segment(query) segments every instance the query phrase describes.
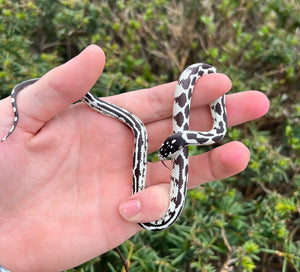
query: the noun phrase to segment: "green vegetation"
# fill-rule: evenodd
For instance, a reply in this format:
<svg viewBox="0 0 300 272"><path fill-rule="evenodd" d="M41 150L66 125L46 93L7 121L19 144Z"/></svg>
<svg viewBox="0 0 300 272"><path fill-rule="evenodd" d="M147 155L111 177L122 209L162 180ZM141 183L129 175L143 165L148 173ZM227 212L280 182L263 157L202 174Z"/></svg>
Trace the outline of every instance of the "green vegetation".
<svg viewBox="0 0 300 272"><path fill-rule="evenodd" d="M300 3L296 0L226 0L208 1L186 0L151 0L147 1L125 0L114 1L106 0L52 0L28 1L0 0L0 71L1 97L6 97L15 84L26 79L40 76L50 69L74 56L91 43L99 44L105 51L107 58L105 72L93 90L100 95L109 95L164 83L176 79L185 66L200 61L211 63L233 80L233 93L255 88L262 91L271 99L271 108L267 116L258 120L229 130L226 140L238 140L244 142L251 151L251 160L247 169L239 175L225 180L210 183L189 192L185 210L178 223L169 230L155 234L142 231L119 247L122 254L128 261L129 271L201 271L205 272L224 271L300 271L300 99L299 90L300 68ZM115 250L70 271L125 271L121 259Z"/></svg>

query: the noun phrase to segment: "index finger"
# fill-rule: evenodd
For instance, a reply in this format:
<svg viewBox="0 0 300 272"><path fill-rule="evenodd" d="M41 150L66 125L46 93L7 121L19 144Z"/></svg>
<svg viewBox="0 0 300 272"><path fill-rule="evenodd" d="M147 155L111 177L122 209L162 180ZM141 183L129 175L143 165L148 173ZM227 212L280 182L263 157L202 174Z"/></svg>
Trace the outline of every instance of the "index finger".
<svg viewBox="0 0 300 272"><path fill-rule="evenodd" d="M139 117L145 124L165 119L171 116L172 114L174 95L177 82L173 82L161 85L160 85L147 89L129 92L122 94L109 97L104 99L110 102L126 109ZM191 105L191 108L207 105L207 104L228 92L231 88L232 84L230 79L226 75L217 73L215 74L210 74L203 76L197 80L193 94Z"/></svg>

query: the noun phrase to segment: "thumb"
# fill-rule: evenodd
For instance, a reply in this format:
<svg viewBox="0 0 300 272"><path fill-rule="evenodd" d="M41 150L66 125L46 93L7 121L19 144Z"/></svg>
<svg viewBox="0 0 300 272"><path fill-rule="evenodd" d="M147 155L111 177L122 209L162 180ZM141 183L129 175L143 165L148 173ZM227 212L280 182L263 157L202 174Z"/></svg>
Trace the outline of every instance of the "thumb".
<svg viewBox="0 0 300 272"><path fill-rule="evenodd" d="M120 213L125 220L129 222L142 223L153 221L162 218L165 214L169 206L170 192L169 193L170 188L169 184L161 184L149 187L131 196L124 201L120 203L119 208Z"/></svg>
<svg viewBox="0 0 300 272"><path fill-rule="evenodd" d="M83 50L83 52L66 63L53 69L46 74L35 83L29 86L23 91L18 94L18 106L20 117L18 127L29 133L35 134L45 123L51 119L57 114L85 95L87 93L97 80L103 69L105 61L105 57L103 51L98 46L92 45ZM10 103L9 99L5 99L6 107L10 112Z"/></svg>

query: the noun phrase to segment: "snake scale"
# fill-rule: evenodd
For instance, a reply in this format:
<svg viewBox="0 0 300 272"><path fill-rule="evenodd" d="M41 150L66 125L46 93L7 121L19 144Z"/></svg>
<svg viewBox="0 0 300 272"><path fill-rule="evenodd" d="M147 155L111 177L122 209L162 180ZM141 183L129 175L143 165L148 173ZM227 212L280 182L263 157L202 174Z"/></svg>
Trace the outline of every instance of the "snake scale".
<svg viewBox="0 0 300 272"><path fill-rule="evenodd" d="M173 112L173 134L167 138L159 149L159 157L161 160L172 159L172 166L170 196L170 200L169 207L164 217L158 220L139 224L144 228L151 231L158 231L163 230L169 227L177 220L183 209L186 196L188 177L188 145L210 145L218 142L226 135L227 119L224 95L210 103L210 109L213 121L213 125L210 131L201 132L189 130L189 125L190 105L193 91L196 81L205 74L216 73L216 69L212 66L204 63L197 63L186 68L181 74L176 87L174 99ZM115 118L128 126L132 129L134 135L133 166L133 180L132 193L134 194L144 189L145 185L147 165L147 148L148 148L146 127L140 119L125 109L102 100L89 92L81 100L94 110L102 114ZM11 100L14 113L14 122L9 132L2 138L1 142L4 142L16 128L19 118L16 99L18 92L37 81L38 78L22 82L14 87L11 93Z"/></svg>

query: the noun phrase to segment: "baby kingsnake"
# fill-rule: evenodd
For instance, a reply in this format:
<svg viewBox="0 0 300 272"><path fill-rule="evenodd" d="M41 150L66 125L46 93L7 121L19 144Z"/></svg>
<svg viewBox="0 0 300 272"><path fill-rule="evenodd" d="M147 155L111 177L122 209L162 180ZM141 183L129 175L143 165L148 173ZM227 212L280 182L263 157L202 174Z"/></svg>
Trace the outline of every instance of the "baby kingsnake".
<svg viewBox="0 0 300 272"><path fill-rule="evenodd" d="M176 221L183 209L186 196L188 177L188 145L211 145L221 140L226 134L227 119L224 95L209 104L213 121L213 126L211 130L206 132L189 131L189 121L190 105L193 89L198 78L206 74L216 73L216 69L210 65L202 63L198 63L190 66L184 70L179 79L176 88L173 109L173 134L166 139L159 150L159 157L162 161L170 157L172 160L172 167L170 197L170 204L165 216L158 220L152 222L140 223L143 228L153 231L158 231L166 229ZM145 126L141 120L131 113L124 109L100 99L89 92L82 98L83 102L93 109L103 114L117 119L130 127L133 131L135 140L134 144L133 161L133 185L132 194L137 193L145 188L145 184L147 164L147 131ZM13 132L17 125L19 118L16 101L16 97L19 91L36 82L39 79L30 79L19 84L14 87L11 93L11 99L15 117L13 125L8 133L3 137L2 142Z"/></svg>

